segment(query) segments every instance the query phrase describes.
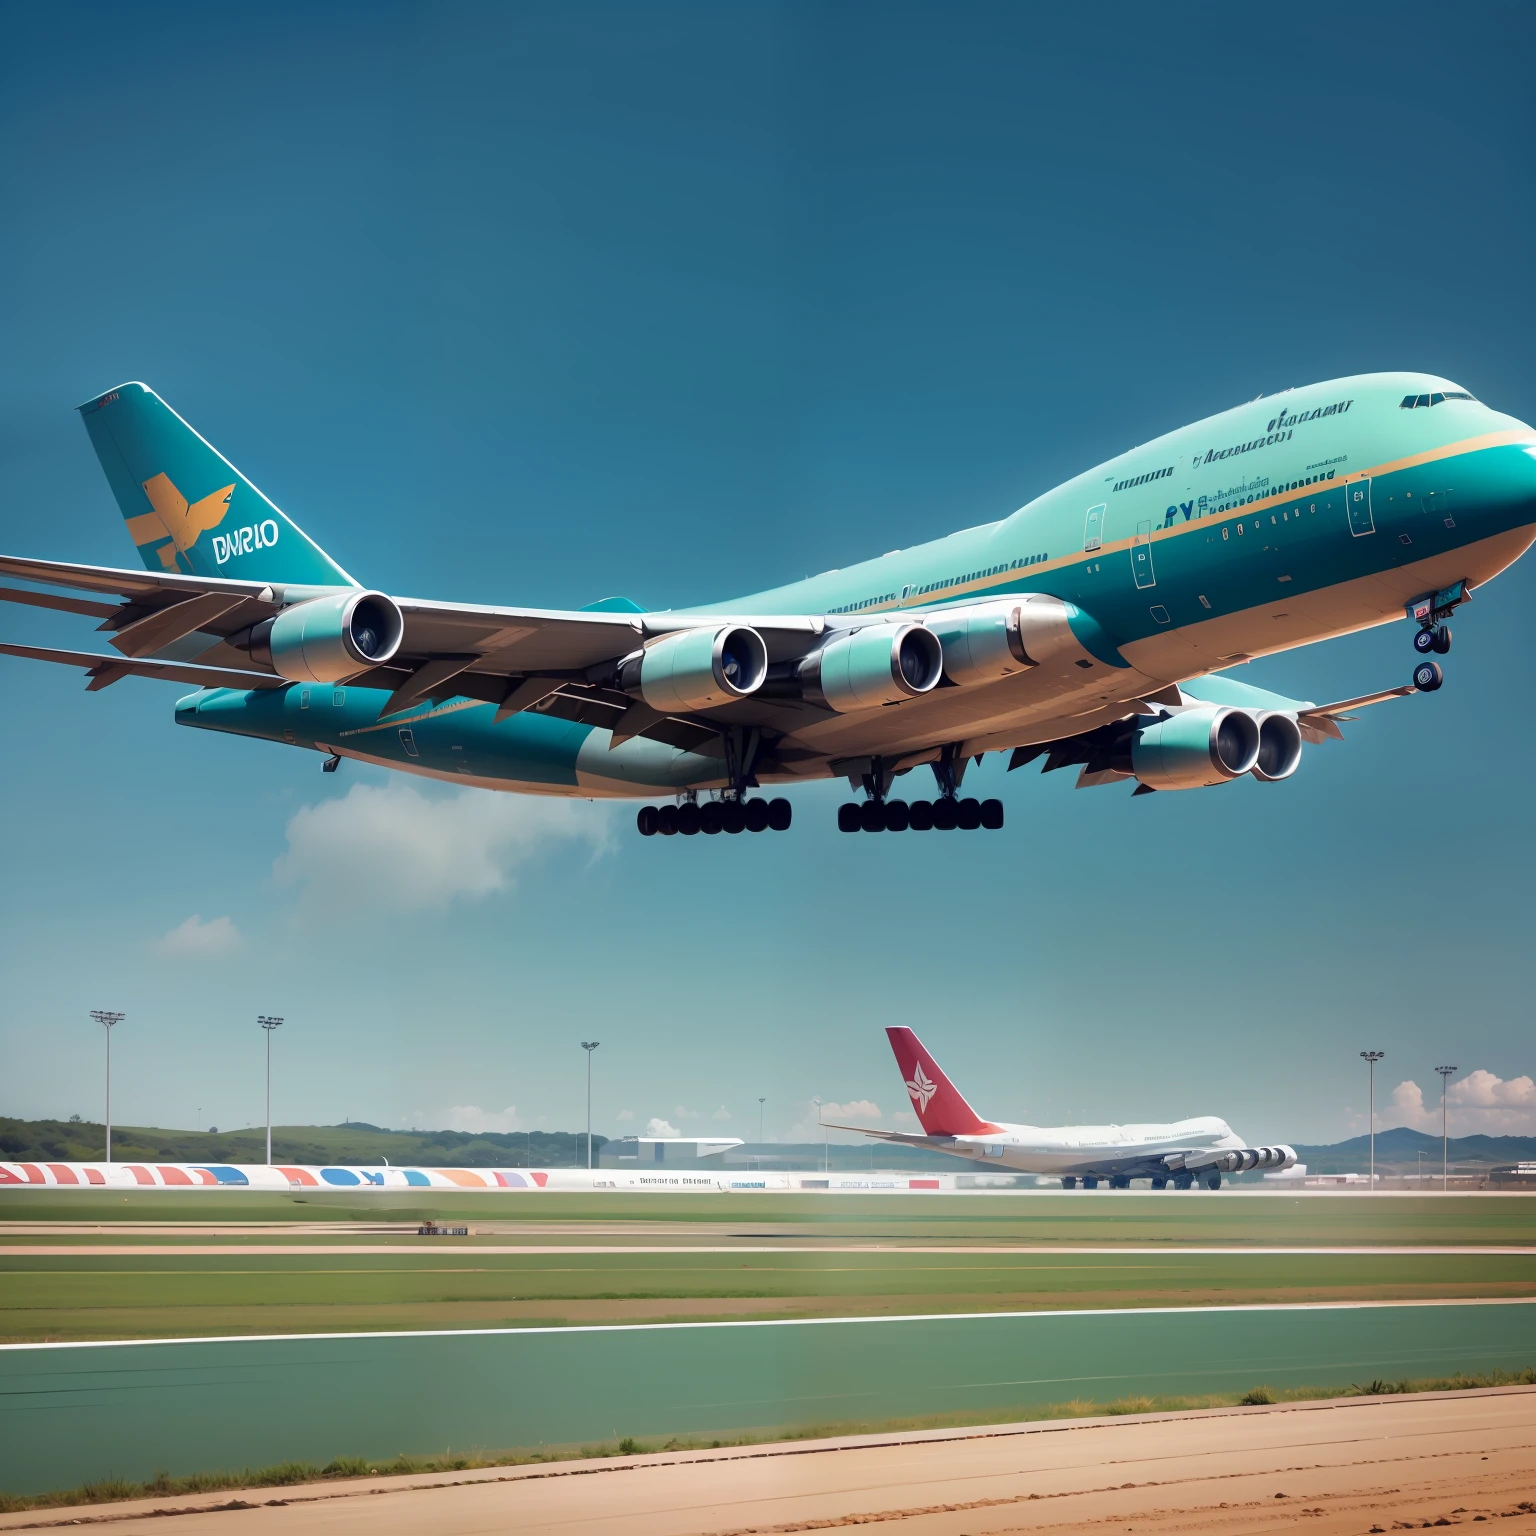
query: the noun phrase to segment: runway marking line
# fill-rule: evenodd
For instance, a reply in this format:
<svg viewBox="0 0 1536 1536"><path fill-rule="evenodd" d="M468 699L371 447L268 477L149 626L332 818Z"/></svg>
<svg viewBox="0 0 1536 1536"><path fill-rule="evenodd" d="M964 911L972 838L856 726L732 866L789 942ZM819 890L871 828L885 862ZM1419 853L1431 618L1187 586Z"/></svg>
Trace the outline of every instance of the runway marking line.
<svg viewBox="0 0 1536 1536"><path fill-rule="evenodd" d="M688 1329L808 1328L832 1325L867 1326L926 1322L943 1323L1011 1319L1022 1324L1069 1317L1129 1317L1321 1311L1354 1311L1416 1307L1536 1306L1536 1298L1516 1297L1394 1301L1339 1301L1132 1308L1098 1308L877 1316L860 1316L623 1324L579 1324L537 1327L405 1330L20 1343L0 1343L0 1353L19 1351L118 1349L188 1345L363 1341L416 1338L442 1340L446 1338L678 1331Z"/></svg>
<svg viewBox="0 0 1536 1536"><path fill-rule="evenodd" d="M1001 1245L932 1245L828 1244L800 1246L698 1245L480 1245L467 1240L460 1251L468 1255L695 1255L702 1256L799 1254L940 1255L1066 1257L1217 1257L1407 1256L1536 1257L1536 1245L1313 1246L1283 1247L1148 1245L1104 1247L1076 1247ZM11 1245L0 1240L0 1256L51 1257L136 1256L172 1255L206 1257L233 1254L272 1256L297 1254L393 1256L407 1251L434 1252L415 1243L371 1244L244 1244L233 1242L222 1245L134 1244L66 1245L61 1244Z"/></svg>

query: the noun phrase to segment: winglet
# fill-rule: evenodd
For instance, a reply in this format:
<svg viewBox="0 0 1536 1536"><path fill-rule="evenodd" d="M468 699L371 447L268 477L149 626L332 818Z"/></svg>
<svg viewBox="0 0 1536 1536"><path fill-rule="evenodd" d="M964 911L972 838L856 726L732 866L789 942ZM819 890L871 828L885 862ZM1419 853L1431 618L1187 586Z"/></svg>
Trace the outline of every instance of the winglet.
<svg viewBox="0 0 1536 1536"><path fill-rule="evenodd" d="M998 1130L997 1126L980 1118L934 1060L911 1029L903 1026L887 1027L887 1033L909 1096L925 1133L930 1136L984 1134Z"/></svg>

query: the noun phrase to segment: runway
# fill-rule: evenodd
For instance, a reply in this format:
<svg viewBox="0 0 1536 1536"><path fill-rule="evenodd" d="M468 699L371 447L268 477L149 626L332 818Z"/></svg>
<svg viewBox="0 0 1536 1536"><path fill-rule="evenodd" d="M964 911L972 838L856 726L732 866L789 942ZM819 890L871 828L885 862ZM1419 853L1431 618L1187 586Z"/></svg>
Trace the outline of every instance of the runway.
<svg viewBox="0 0 1536 1536"><path fill-rule="evenodd" d="M1062 1421L792 1443L730 1451L642 1455L587 1462L267 1489L0 1516L0 1531L103 1521L122 1536L161 1531L169 1514L179 1536L312 1536L408 1529L419 1536L472 1536L510 1530L529 1536L736 1536L871 1525L894 1536L992 1536L1029 1531L1100 1536L1107 1528L1169 1536L1252 1536L1300 1528L1326 1536L1356 1536L1367 1531L1497 1519L1499 1532L1536 1532L1536 1388L1506 1388L1112 1419Z"/></svg>

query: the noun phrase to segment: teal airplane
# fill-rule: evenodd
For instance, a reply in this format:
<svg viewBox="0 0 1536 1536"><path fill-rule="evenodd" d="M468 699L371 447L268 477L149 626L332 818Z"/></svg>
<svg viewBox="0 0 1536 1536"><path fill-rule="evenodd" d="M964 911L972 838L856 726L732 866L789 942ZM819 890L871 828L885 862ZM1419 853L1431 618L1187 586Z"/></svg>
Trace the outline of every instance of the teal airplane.
<svg viewBox="0 0 1536 1536"><path fill-rule="evenodd" d="M574 797L648 799L636 818L643 835L788 828L790 800L761 793L811 779L846 778L858 795L837 813L846 832L1001 827L1003 803L961 796L965 767L990 751L1080 770L1080 786L1134 780L1137 793L1289 778L1308 744L1342 736L1339 721L1364 704L1440 687L1449 615L1536 539L1536 432L1444 379L1402 372L1337 379L1253 401L1130 450L1047 492L1001 520L748 597L666 612L612 598L575 611L472 605L394 596L361 586L144 384L122 384L80 410L142 563L140 571L0 556L4 599L98 619L110 652L2 645L0 652L84 667L93 690L134 674L196 686L175 705L177 722L317 751L330 771L347 758L484 788ZM1249 659L1406 617L1419 655L1411 684L1323 705L1281 697L1221 674ZM933 774L933 798L900 795L902 778L925 767Z"/></svg>

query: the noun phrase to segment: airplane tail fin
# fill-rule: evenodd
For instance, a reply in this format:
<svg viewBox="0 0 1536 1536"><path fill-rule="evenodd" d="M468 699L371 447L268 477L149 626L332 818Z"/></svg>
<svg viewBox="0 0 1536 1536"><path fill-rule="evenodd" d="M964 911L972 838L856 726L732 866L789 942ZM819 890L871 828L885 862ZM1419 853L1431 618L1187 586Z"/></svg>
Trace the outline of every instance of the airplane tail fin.
<svg viewBox="0 0 1536 1536"><path fill-rule="evenodd" d="M142 561L148 570L301 585L348 586L357 584L267 498L147 386L127 382L78 408Z"/></svg>
<svg viewBox="0 0 1536 1536"><path fill-rule="evenodd" d="M887 1033L907 1090L926 1135L956 1135L983 1134L998 1129L994 1124L980 1119L909 1027L887 1027Z"/></svg>

